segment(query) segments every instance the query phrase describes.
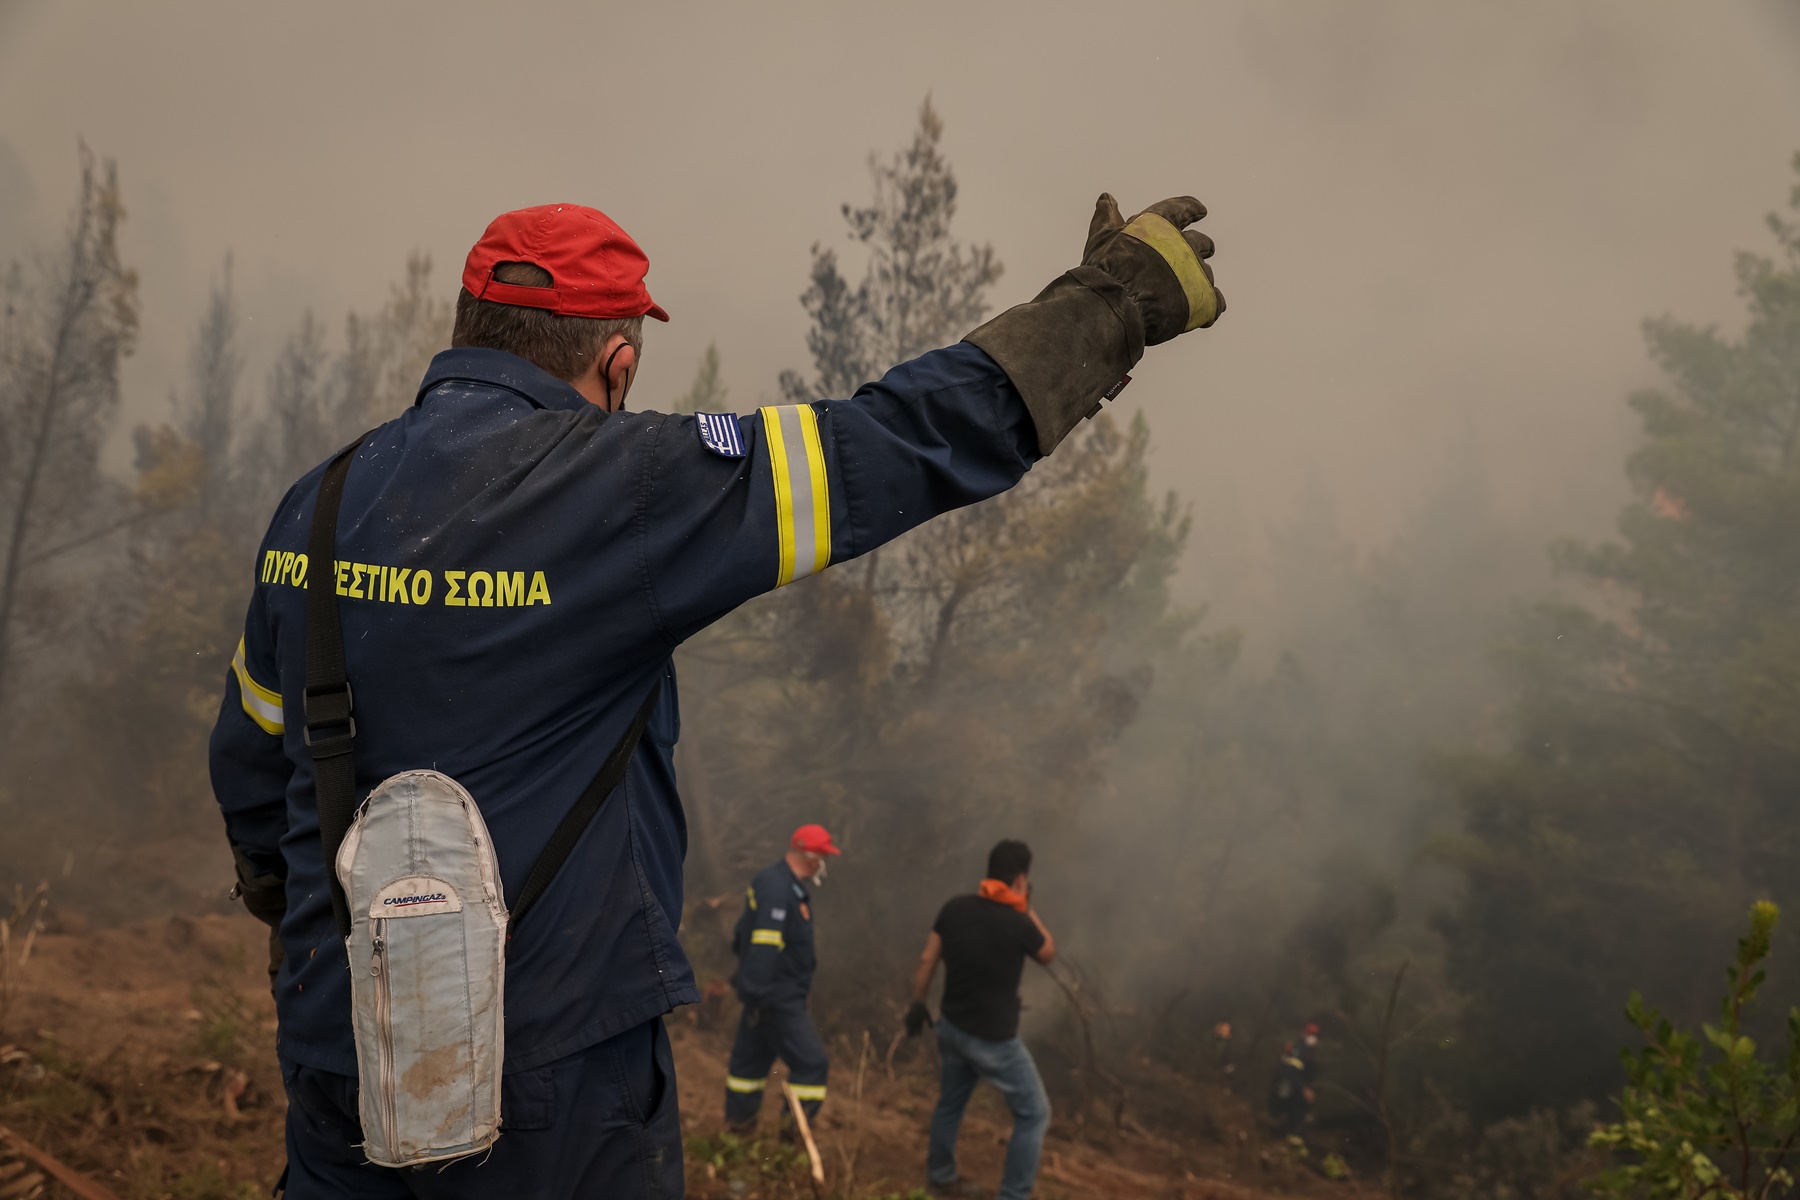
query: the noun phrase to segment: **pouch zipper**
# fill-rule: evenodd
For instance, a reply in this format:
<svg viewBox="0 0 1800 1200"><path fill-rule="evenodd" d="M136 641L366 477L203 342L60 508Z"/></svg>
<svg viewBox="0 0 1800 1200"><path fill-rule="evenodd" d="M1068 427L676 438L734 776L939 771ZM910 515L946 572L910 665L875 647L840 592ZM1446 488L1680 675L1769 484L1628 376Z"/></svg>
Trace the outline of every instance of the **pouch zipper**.
<svg viewBox="0 0 1800 1200"><path fill-rule="evenodd" d="M395 1075L390 977L386 956L387 918L378 918L373 923L371 975L375 977L375 1014L378 1049L379 1090L385 1146L390 1157L399 1153L395 1090Z"/></svg>

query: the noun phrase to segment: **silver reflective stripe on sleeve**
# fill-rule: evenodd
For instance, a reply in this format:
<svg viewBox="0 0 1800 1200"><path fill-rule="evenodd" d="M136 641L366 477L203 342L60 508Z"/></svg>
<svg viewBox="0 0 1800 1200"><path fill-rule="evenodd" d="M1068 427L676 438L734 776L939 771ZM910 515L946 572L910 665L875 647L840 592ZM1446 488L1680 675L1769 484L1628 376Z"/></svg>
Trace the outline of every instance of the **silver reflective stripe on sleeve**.
<svg viewBox="0 0 1800 1200"><path fill-rule="evenodd" d="M825 462L816 413L810 405L763 408L761 414L770 451L777 515L779 554L777 587L822 570L830 561L831 538L829 496Z"/></svg>
<svg viewBox="0 0 1800 1200"><path fill-rule="evenodd" d="M280 693L264 687L251 677L247 668L245 641L240 638L231 666L238 680L242 707L255 723L267 733L278 735L284 733L284 715Z"/></svg>

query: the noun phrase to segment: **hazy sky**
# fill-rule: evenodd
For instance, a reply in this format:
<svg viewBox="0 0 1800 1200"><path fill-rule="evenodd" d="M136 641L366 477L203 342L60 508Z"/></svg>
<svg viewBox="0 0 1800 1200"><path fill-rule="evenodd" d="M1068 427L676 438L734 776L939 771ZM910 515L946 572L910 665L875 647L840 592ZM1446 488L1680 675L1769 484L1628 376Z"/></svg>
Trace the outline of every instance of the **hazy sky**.
<svg viewBox="0 0 1800 1200"><path fill-rule="evenodd" d="M55 228L73 192L77 137L119 162L130 213L128 253L143 274L144 346L131 370L134 405L151 416L182 367L199 298L229 249L257 353L250 379L259 391L272 345L309 305L335 329L347 307L373 308L414 247L431 252L448 289L485 221L504 208L566 199L605 208L648 249L651 289L675 322L653 330L637 400L678 393L707 341L717 341L738 406L772 395L779 368L806 365L799 294L813 241L842 242L839 204L867 196L866 156L905 142L928 92L948 124L944 144L962 182L961 235L993 243L1008 269L994 299L1016 303L1076 259L1096 192L1113 189L1128 210L1185 191L1205 200L1230 311L1215 329L1151 354L1121 404L1148 412L1157 436L1157 477L1202 505L1202 527L1258 529L1287 513L1309 472L1323 479L1366 544L1479 449L1497 496L1511 509L1580 523L1617 492L1626 389L1649 379L1637 323L1660 312L1736 325L1731 252L1768 247L1762 215L1785 202L1800 136L1800 11L1792 0L1495 3L826 4L72 3L0 0L0 253Z"/></svg>

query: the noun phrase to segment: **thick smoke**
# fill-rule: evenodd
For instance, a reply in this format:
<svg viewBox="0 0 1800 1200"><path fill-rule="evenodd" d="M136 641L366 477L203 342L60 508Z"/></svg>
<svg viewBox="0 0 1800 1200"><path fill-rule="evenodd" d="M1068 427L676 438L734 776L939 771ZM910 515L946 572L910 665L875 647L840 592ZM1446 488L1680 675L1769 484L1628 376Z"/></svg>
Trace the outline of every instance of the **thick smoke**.
<svg viewBox="0 0 1800 1200"><path fill-rule="evenodd" d="M803 819L830 823L849 851L820 898L820 1015L834 1036L893 1032L910 963L940 902L973 885L994 839L1030 839L1040 908L1067 952L1056 976L1031 974L1026 1029L1072 1111L1144 1114L1221 1082L1254 1093L1278 1047L1308 1020L1325 1025L1334 1088L1319 1115L1373 1154L1402 1122L1424 1160L1488 1121L1525 1121L1559 1151L1610 1086L1618 1008L1646 945L1599 932L1653 912L1682 939L1645 986L1705 977L1667 1002L1700 1012L1741 899L1760 885L1740 827L1732 871L1715 871L1707 813L1676 803L1593 816L1575 802L1680 774L1651 752L1718 754L1692 727L1638 722L1580 701L1576 685L1647 679L1637 616L1666 599L1604 551L1545 548L1565 535L1651 546L1652 520L1704 522L1702 486L1623 401L1648 384L1704 409L1701 361L1739 361L1694 330L1745 326L1731 253L1771 248L1761 214L1782 202L1800 129L1800 33L1778 5L1540 4L1433 10L1380 4L1142 6L1120 21L1131 62L1099 61L1087 9L744 10L535 8L531 60L492 63L493 15L389 6L108 12L0 4L0 261L11 262L4 345L37 353L79 216L76 168L116 161L123 212L112 306L85 315L93 385L56 470L69 503L29 515L29 581L0 677L0 886L50 879L57 904L108 922L222 903L223 852L202 769L206 723L241 617L250 553L274 497L332 446L404 405L426 358L444 343L461 253L495 211L565 197L606 207L650 249L654 290L676 321L653 331L634 404L749 408L781 398L837 393L1030 294L1073 260L1100 189L1135 207L1171 192L1200 194L1231 309L1216 329L1152 354L1121 401L1005 499L939 521L893 547L751 606L684 648L681 774L693 832L685 938L711 983L731 969L722 944L744 881ZM1760 703L1791 680L1728 638L1711 651ZM1483 1007L1498 977L1555 982L1561 1007ZM1733 713L1746 744L1786 747L1773 701ZM1631 842L1630 902L1594 895L1612 842ZM1 437L0 518L21 504L19 442ZM1636 830L1674 812L1708 836L1637 845ZM1657 905L1674 861L1706 898L1676 912ZM1507 1046L1556 1047L1557 1070L1508 1074ZM0 413L25 412L34 395L18 373L0 377ZM1374 1094L1386 1027L1397 1030L1387 1097ZM1559 793L1569 762L1617 768ZM1619 619L1612 642L1570 612ZM1777 604L1763 651L1784 663Z"/></svg>

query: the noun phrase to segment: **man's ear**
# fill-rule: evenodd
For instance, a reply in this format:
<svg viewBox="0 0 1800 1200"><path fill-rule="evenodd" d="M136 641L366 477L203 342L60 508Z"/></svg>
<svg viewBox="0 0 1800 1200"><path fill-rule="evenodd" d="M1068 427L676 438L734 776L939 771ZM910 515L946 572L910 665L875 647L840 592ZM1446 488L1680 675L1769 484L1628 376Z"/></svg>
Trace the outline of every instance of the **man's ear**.
<svg viewBox="0 0 1800 1200"><path fill-rule="evenodd" d="M635 370L637 353L636 348L621 334L615 334L604 349L602 361L602 369L605 375L603 387L611 401L610 407L616 410L622 407Z"/></svg>

